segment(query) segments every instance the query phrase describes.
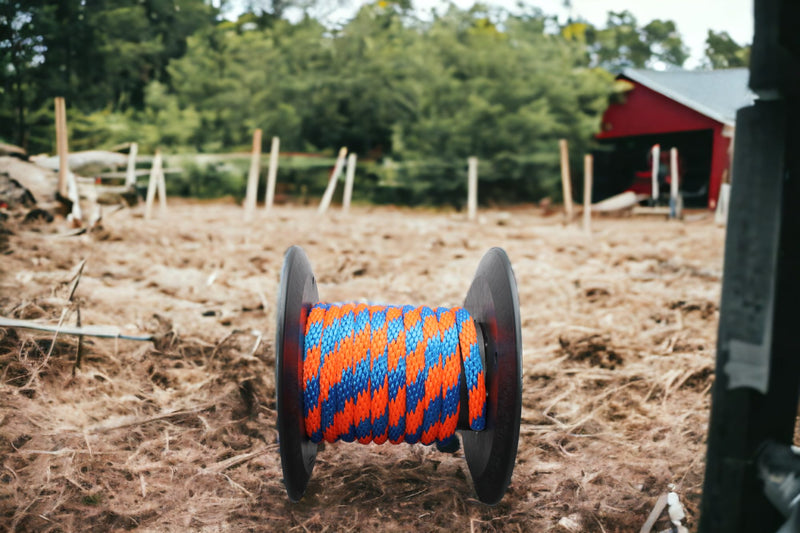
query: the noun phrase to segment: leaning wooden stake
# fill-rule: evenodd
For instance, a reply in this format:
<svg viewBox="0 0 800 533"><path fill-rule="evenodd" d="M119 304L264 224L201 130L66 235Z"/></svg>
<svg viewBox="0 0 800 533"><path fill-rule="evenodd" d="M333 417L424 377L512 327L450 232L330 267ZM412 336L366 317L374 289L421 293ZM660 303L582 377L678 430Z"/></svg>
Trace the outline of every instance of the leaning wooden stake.
<svg viewBox="0 0 800 533"><path fill-rule="evenodd" d="M274 197L279 158L279 148L280 142L278 137L272 137L268 171L267 186L265 202L265 206L266 210L270 210L274 202Z"/></svg>
<svg viewBox="0 0 800 533"><path fill-rule="evenodd" d="M468 158L468 220L476 220L477 210L478 174L478 158L473 156Z"/></svg>
<svg viewBox="0 0 800 533"><path fill-rule="evenodd" d="M354 152L348 155L345 184L343 199L343 211L348 212L350 207L356 166L357 156Z"/></svg>
<svg viewBox="0 0 800 533"><path fill-rule="evenodd" d="M678 150L673 147L670 151L670 168L671 172L670 195L670 218L681 218L682 214L682 208L679 187Z"/></svg>
<svg viewBox="0 0 800 533"><path fill-rule="evenodd" d="M258 181L259 177L260 162L262 135L262 129L256 129L253 135L251 159L247 183L245 203L245 220L248 221L252 219L256 206Z"/></svg>
<svg viewBox="0 0 800 533"><path fill-rule="evenodd" d="M126 174L125 187L132 187L136 185L136 175L135 171L136 159L138 152L138 144L133 141L130 146L128 161L127 165Z"/></svg>
<svg viewBox="0 0 800 533"><path fill-rule="evenodd" d="M559 140L561 167L562 188L564 201L565 214L567 221L572 221L574 214L571 180L568 151L568 143L566 139Z"/></svg>
<svg viewBox="0 0 800 533"><path fill-rule="evenodd" d="M651 194L654 205L659 197L659 182L658 178L660 163L660 145L658 143L652 147L651 153L652 157L651 180Z"/></svg>
<svg viewBox="0 0 800 533"><path fill-rule="evenodd" d="M68 173L69 173L68 158L68 145L66 120L65 101L64 97L55 97L56 144L59 161L58 184L58 192L62 197L67 198L69 194Z"/></svg>
<svg viewBox="0 0 800 533"><path fill-rule="evenodd" d="M332 172L326 189L317 212L321 214L326 212L331 202L335 189L337 181L342 171L347 153L347 147L342 147L339 152L335 166Z"/></svg>
<svg viewBox="0 0 800 533"><path fill-rule="evenodd" d="M584 195L583 228L586 233L591 233L591 221L592 199L593 169L593 155L587 154L584 159Z"/></svg>
<svg viewBox="0 0 800 533"><path fill-rule="evenodd" d="M156 150L150 173L146 198L145 213L145 219L148 220L152 218L152 207L157 188L161 188L159 185L159 177L162 173L162 158L159 150Z"/></svg>

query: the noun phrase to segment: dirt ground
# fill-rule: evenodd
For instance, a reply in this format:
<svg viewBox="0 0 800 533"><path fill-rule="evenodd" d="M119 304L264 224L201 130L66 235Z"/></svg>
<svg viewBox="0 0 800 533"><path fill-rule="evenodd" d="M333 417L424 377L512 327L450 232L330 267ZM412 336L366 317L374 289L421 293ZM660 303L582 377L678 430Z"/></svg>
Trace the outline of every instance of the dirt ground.
<svg viewBox="0 0 800 533"><path fill-rule="evenodd" d="M12 530L68 531L121 529L226 531L281 530L638 531L658 498L672 485L686 507L688 527L695 529L701 489L716 333L724 232L709 219L681 222L628 218L595 220L593 237L533 208L481 212L479 224L467 223L461 213L358 207L348 217L336 211L320 219L311 207L281 207L246 224L237 205L172 202L168 214L147 223L140 207L107 214L100 229L78 237L58 237L65 225L25 225L10 219L0 267L0 315L57 324L67 303L71 279L82 259L87 261L75 294L83 325L117 325L127 334L155 334L155 342L83 339L81 366L74 371L78 338L0 327L0 523ZM290 504L282 483L276 429L274 366L275 305L283 253L292 244L302 245L311 260L323 301L360 300L454 306L462 301L482 254L493 245L507 249L519 284L524 352L522 427L516 466L509 491L498 506L485 506L475 499L463 453L445 454L424 446L339 444L322 448L304 500ZM663 519L654 531L668 528Z"/></svg>

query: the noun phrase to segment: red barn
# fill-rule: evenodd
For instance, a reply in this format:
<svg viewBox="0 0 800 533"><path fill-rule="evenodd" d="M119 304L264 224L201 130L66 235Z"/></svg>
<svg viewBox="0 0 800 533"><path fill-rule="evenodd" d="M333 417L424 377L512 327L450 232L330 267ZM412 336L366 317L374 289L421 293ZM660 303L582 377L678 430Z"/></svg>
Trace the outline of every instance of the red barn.
<svg viewBox="0 0 800 533"><path fill-rule="evenodd" d="M639 69L626 69L617 77L630 83L630 89L625 92L620 100L611 104L604 114L600 133L596 136L603 148L596 153L597 196L608 196L634 187L637 180L649 175L650 163L648 159L652 145L659 144L663 153L661 174L668 173L668 152L671 147L678 147L680 158L681 190L686 205L715 207L721 183L728 177L731 158L730 150L737 109L752 104L753 96L748 87L748 70L743 68L711 71L654 71Z"/></svg>

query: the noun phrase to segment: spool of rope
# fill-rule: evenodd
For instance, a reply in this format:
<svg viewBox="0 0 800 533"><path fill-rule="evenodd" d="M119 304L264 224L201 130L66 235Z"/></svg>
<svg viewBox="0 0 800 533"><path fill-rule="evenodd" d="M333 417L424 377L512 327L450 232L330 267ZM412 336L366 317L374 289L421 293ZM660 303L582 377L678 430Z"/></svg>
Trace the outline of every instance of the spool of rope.
<svg viewBox="0 0 800 533"><path fill-rule="evenodd" d="M392 443L449 444L454 436L460 411L460 374L464 368L468 392L469 428L478 431L484 429L486 392L476 330L468 311L464 309L393 307L346 304L342 305L316 304L310 311L305 330L303 372L304 420L306 435L312 442L345 440L382 444L388 440Z"/></svg>
<svg viewBox="0 0 800 533"><path fill-rule="evenodd" d="M314 276L304 250L295 246L287 250L282 271L278 310L276 353L276 380L279 440L284 480L290 500L297 501L302 497L313 469L319 442L402 443L436 444L441 451L457 451L456 429L460 432L469 469L478 498L489 505L499 502L508 487L514 466L519 434L521 407L521 342L518 295L510 263L504 251L494 247L483 258L462 307L446 308L319 303Z"/></svg>

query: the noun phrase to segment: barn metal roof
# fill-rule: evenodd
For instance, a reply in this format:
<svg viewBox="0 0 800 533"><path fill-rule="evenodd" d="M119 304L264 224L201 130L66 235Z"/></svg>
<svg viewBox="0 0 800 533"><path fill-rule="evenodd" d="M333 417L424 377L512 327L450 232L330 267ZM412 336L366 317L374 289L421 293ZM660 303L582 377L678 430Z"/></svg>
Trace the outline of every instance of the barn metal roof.
<svg viewBox="0 0 800 533"><path fill-rule="evenodd" d="M622 76L639 83L685 106L726 125L735 126L736 111L740 108L751 105L755 97L748 87L749 72L748 68L741 68L705 71L672 70L660 71L627 68L623 70Z"/></svg>

